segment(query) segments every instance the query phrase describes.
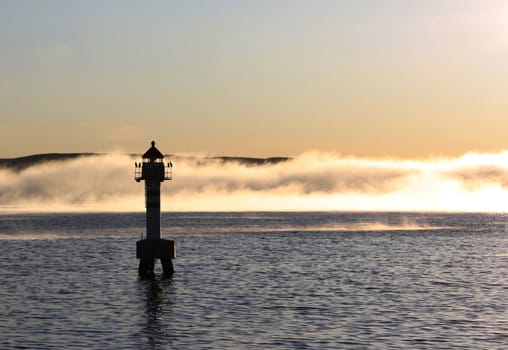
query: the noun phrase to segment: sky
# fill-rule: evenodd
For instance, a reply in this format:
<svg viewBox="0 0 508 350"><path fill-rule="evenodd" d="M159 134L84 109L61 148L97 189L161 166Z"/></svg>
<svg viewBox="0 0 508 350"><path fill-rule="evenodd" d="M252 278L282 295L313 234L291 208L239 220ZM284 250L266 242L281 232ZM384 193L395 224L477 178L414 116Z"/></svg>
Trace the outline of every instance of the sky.
<svg viewBox="0 0 508 350"><path fill-rule="evenodd" d="M0 158L52 152L144 152L152 139L156 139L163 152L174 154L204 153L214 155L257 156L296 156L311 151L331 152L360 157L420 159L430 157L458 157L469 152L500 152L508 148L507 92L508 88L508 2L496 0L333 0L186 1L78 0L0 0Z"/></svg>

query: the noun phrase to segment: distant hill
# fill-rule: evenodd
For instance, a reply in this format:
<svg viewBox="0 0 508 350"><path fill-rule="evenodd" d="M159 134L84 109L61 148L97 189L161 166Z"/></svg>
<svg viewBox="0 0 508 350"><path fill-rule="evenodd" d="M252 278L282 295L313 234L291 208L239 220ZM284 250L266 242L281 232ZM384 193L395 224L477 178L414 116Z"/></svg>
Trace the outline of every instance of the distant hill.
<svg viewBox="0 0 508 350"><path fill-rule="evenodd" d="M83 157L101 155L96 153L49 153L47 154L43 154L31 155L22 157L14 158L8 158L0 159L0 168L6 168L17 171L20 171L33 166L50 162L57 161L61 161L73 159Z"/></svg>
<svg viewBox="0 0 508 350"><path fill-rule="evenodd" d="M99 156L104 154L96 153L50 153L46 154L40 154L14 158L0 158L0 168L5 168L17 171L21 171L32 166L38 165L50 162L70 160L82 157ZM218 160L225 163L234 162L249 166L258 166L274 164L287 161L291 159L287 157L273 157L265 158L239 157L224 156L220 157L192 158L197 161L204 160ZM169 156L175 159L183 159L187 157ZM142 156L140 155L130 154L134 158Z"/></svg>
<svg viewBox="0 0 508 350"><path fill-rule="evenodd" d="M287 161L291 159L287 157L275 157L263 158L241 157L237 157L224 156L220 157L210 157L206 159L212 159L219 160L225 162L236 162L245 165L266 165L275 164Z"/></svg>

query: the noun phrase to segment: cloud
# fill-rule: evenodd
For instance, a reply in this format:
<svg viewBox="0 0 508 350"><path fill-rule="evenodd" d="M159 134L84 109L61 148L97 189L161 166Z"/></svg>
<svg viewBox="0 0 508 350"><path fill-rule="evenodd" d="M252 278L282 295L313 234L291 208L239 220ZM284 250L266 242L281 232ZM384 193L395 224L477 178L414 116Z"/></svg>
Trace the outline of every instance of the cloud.
<svg viewBox="0 0 508 350"><path fill-rule="evenodd" d="M301 155L285 162L253 166L239 162L224 162L220 160L200 157L175 157L172 161L174 165L173 180L164 182L162 186L162 210L396 210L503 211L508 202L508 153L488 154L469 154L453 159L436 159L423 161L374 159L347 157L324 153L314 152ZM134 162L139 160L126 155L99 155L60 161L54 161L30 167L17 173L6 169L0 170L0 207L5 210L58 211L144 211L144 185L134 181Z"/></svg>
<svg viewBox="0 0 508 350"><path fill-rule="evenodd" d="M11 206L35 205L42 208L46 206L51 207L56 204L68 208L94 204L100 206L101 203L106 203L113 199L117 199L134 194L134 189L132 185L133 174L130 174L127 164L133 164L128 156L95 156L93 157L85 157L64 161L55 161L31 167L17 174L9 170L0 170L0 205Z"/></svg>
<svg viewBox="0 0 508 350"><path fill-rule="evenodd" d="M493 184L497 184L506 189L508 189L508 169L493 165L486 165L482 166L461 169L453 171L447 173L447 175L460 181L465 188L471 191Z"/></svg>
<svg viewBox="0 0 508 350"><path fill-rule="evenodd" d="M176 175L179 179L172 184L172 191L201 192L207 190L223 192L252 191L257 192L290 192L300 194L366 193L384 193L394 190L399 182L412 173L412 169L392 168L382 164L360 162L349 159L342 159L316 153L306 154L289 161L270 165L249 167L238 163L224 163L218 160L194 161L183 161L178 163L179 167ZM199 163L199 172L195 169Z"/></svg>

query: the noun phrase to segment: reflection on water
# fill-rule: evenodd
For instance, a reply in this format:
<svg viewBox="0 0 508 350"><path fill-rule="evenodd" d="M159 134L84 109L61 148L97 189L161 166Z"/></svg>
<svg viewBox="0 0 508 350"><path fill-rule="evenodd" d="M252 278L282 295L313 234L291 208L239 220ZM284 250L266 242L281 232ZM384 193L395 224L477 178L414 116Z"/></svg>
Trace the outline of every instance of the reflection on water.
<svg viewBox="0 0 508 350"><path fill-rule="evenodd" d="M145 308L146 324L144 333L146 337L147 343L150 349L157 349L163 346L171 345L171 329L167 326L173 323L171 315L172 299L174 292L172 279L158 276L153 279L140 279L138 283L140 287L144 290L145 298Z"/></svg>

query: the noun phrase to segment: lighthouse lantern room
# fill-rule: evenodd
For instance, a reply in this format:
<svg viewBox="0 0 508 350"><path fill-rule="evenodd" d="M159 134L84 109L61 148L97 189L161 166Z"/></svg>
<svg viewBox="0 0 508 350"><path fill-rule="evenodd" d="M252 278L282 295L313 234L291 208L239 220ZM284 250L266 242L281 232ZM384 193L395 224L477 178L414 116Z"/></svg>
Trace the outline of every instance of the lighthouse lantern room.
<svg viewBox="0 0 508 350"><path fill-rule="evenodd" d="M163 181L172 179L172 162L165 164L163 161L164 156L155 146L155 142L152 140L151 147L142 155L142 163L135 163L135 178L136 182L145 181L145 187L146 227L146 238L137 242L136 249L136 255L140 262L138 272L141 277L154 277L154 263L155 259L160 259L163 270L163 274L167 276L172 275L174 271L172 263L172 259L176 257L176 243L172 240L161 239L160 230L160 188Z"/></svg>

